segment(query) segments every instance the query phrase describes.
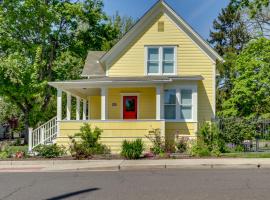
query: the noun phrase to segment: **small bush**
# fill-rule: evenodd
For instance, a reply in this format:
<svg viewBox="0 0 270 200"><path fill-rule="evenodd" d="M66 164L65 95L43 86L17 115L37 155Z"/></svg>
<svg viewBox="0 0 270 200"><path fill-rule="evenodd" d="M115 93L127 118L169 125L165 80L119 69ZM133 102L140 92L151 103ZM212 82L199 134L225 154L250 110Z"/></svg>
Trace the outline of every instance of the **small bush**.
<svg viewBox="0 0 270 200"><path fill-rule="evenodd" d="M176 144L177 152L179 153L183 153L187 151L188 143L187 145L188 141L188 138L184 137L181 137L180 140L178 140Z"/></svg>
<svg viewBox="0 0 270 200"><path fill-rule="evenodd" d="M170 153L175 153L176 149L175 138L173 139L168 138L167 140L166 138L165 147L165 152Z"/></svg>
<svg viewBox="0 0 270 200"><path fill-rule="evenodd" d="M137 139L134 141L130 141L124 140L122 144L122 148L121 155L126 158L129 159L139 159L144 150L144 144L141 139Z"/></svg>
<svg viewBox="0 0 270 200"><path fill-rule="evenodd" d="M165 143L164 138L162 138L160 129L154 129L150 131L149 130L149 135L146 135L146 139L147 138L151 141L152 145L152 148L151 146L150 150L153 154L158 155L165 152Z"/></svg>
<svg viewBox="0 0 270 200"><path fill-rule="evenodd" d="M0 152L0 159L4 159L8 158L8 156L7 152L3 151L4 152Z"/></svg>
<svg viewBox="0 0 270 200"><path fill-rule="evenodd" d="M197 142L197 143L192 145L191 148L190 152L192 156L196 156L200 157L209 156L211 155L211 151L210 153L208 146L202 142L198 141Z"/></svg>
<svg viewBox="0 0 270 200"><path fill-rule="evenodd" d="M35 152L37 152L38 156L40 156L46 158L54 158L62 156L65 154L65 148L56 144L51 144L49 145L39 145L32 150Z"/></svg>
<svg viewBox="0 0 270 200"><path fill-rule="evenodd" d="M88 124L83 124L85 125L80 128L80 133L75 134L75 137L79 137L79 141L78 141L73 137L69 138L71 139L71 144L70 149L72 156L73 156L77 159L86 159L90 158L94 155L101 154L108 154L110 153L110 149L106 146L102 144L99 143L100 138L102 131L102 130L96 127L93 131L90 125Z"/></svg>

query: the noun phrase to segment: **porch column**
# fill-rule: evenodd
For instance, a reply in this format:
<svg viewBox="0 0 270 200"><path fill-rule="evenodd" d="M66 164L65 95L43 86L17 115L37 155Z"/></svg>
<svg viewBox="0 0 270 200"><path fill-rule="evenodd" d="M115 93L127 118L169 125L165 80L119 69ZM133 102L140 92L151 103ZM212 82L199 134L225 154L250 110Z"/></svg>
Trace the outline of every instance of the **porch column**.
<svg viewBox="0 0 270 200"><path fill-rule="evenodd" d="M62 91L61 89L57 89L57 121L61 121L62 119Z"/></svg>
<svg viewBox="0 0 270 200"><path fill-rule="evenodd" d="M81 101L80 97L76 97L76 120L80 120L80 101Z"/></svg>
<svg viewBox="0 0 270 200"><path fill-rule="evenodd" d="M66 116L67 120L71 120L71 94L69 93L67 93L67 107L65 108L67 108L66 112Z"/></svg>
<svg viewBox="0 0 270 200"><path fill-rule="evenodd" d="M164 106L162 105L164 105L163 101L164 103L164 95L163 86L157 86L156 89L156 120L159 120L164 119Z"/></svg>
<svg viewBox="0 0 270 200"><path fill-rule="evenodd" d="M108 89L104 87L102 87L101 90L101 120L106 120L107 118L107 93Z"/></svg>
<svg viewBox="0 0 270 200"><path fill-rule="evenodd" d="M87 102L84 98L83 101L83 120L86 120L86 116L87 106Z"/></svg>

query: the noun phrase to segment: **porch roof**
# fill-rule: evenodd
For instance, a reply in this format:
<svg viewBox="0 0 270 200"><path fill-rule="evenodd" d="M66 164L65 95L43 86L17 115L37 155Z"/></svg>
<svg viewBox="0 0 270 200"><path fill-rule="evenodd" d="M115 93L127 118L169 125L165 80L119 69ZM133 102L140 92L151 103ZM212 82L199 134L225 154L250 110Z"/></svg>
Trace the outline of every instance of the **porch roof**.
<svg viewBox="0 0 270 200"><path fill-rule="evenodd" d="M204 79L201 75L196 75L194 76L144 76L124 77L106 77L108 76L100 77L89 77L88 79L72 80L63 81L49 82L49 86L50 85L57 88L60 87L76 87L74 88L81 87L88 87L95 86L93 87L102 86L117 85L125 83L126 84L136 84L140 83L145 84L166 83L169 83L175 81L199 81Z"/></svg>

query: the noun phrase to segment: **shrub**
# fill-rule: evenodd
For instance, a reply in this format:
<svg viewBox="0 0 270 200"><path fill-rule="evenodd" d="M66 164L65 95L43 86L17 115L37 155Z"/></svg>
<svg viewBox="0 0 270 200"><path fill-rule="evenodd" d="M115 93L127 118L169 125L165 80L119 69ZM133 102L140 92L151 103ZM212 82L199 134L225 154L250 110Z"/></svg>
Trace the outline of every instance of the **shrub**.
<svg viewBox="0 0 270 200"><path fill-rule="evenodd" d="M221 134L219 130L215 124L204 122L200 127L197 133L197 142L191 149L191 154L197 156L208 156L212 155L219 156L222 151L222 153L226 152L226 147L224 139Z"/></svg>
<svg viewBox="0 0 270 200"><path fill-rule="evenodd" d="M99 143L100 138L102 131L102 130L96 127L93 131L90 125L89 124L85 124L80 128L80 132L75 134L75 137L79 137L79 141L78 141L73 137L69 138L71 139L71 144L70 149L72 156L73 156L77 159L82 159L91 158L93 155L98 154L106 154L110 153L110 151L108 147L104 145Z"/></svg>
<svg viewBox="0 0 270 200"><path fill-rule="evenodd" d="M124 140L122 144L122 148L121 155L126 158L129 159L139 159L144 150L144 144L141 139L137 139L134 141L130 141Z"/></svg>
<svg viewBox="0 0 270 200"><path fill-rule="evenodd" d="M4 159L8 158L8 156L7 152L3 151L4 152L0 152L0 159Z"/></svg>
<svg viewBox="0 0 270 200"><path fill-rule="evenodd" d="M62 146L60 146L56 144L52 144L48 145L39 145L32 150L38 154L38 156L39 156L47 158L54 158L59 157L65 154L65 148Z"/></svg>
<svg viewBox="0 0 270 200"><path fill-rule="evenodd" d="M194 144L191 146L190 154L193 156L198 156L200 157L209 156L211 155L211 151L210 153L208 146L203 142L198 139L198 141Z"/></svg>
<svg viewBox="0 0 270 200"><path fill-rule="evenodd" d="M152 148L151 146L150 150L153 154L158 155L165 152L165 143L164 138L162 138L160 129L154 129L149 131L149 135L146 136L146 138L147 138L151 141L152 145Z"/></svg>
<svg viewBox="0 0 270 200"><path fill-rule="evenodd" d="M165 142L165 152L170 153L175 153L176 150L175 139L174 137L173 139L167 138Z"/></svg>
<svg viewBox="0 0 270 200"><path fill-rule="evenodd" d="M188 138L186 137L181 137L180 140L178 140L176 144L177 152L182 153L186 152L187 151L188 143L187 145L188 141Z"/></svg>

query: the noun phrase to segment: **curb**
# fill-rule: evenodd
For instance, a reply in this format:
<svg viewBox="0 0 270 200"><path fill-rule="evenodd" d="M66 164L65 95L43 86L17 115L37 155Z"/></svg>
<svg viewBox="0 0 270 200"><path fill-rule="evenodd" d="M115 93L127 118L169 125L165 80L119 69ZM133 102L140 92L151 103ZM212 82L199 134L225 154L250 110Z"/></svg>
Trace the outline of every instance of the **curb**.
<svg viewBox="0 0 270 200"><path fill-rule="evenodd" d="M44 172L48 171L49 172L58 171L56 172L64 171L62 172L73 171L116 171L139 170L146 170L169 169L270 169L270 159L260 159L262 160L254 159L245 159L223 160L219 159L215 160L211 159L207 160L201 159L194 160L190 160L186 159L187 160L122 160L50 160L28 161L0 161L0 172L4 172L10 170L16 172L16 171L20 172L24 169L35 171Z"/></svg>

